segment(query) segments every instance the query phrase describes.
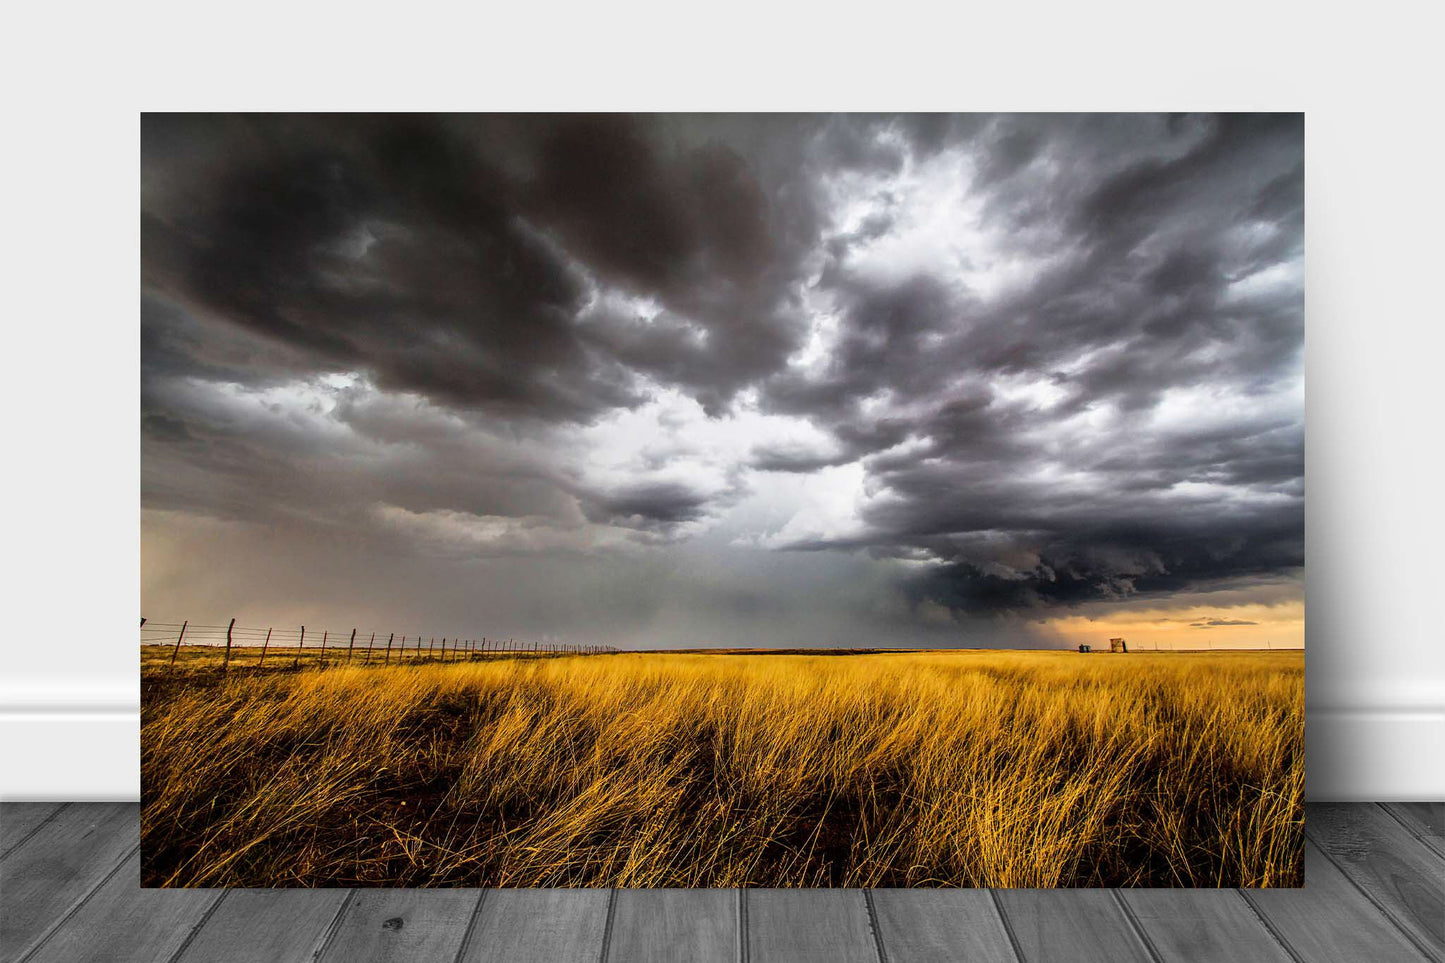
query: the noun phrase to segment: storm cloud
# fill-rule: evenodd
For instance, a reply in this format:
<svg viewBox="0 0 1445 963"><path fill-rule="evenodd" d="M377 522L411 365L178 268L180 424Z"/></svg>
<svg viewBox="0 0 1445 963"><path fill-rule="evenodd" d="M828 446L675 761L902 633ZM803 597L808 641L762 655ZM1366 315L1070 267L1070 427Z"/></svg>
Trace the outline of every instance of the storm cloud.
<svg viewBox="0 0 1445 963"><path fill-rule="evenodd" d="M154 527L189 518L243 525L282 543L342 538L363 558L545 559L549 592L605 584L611 597L644 599L593 635L634 633L658 604L650 587L673 558L669 628L735 616L807 642L807 613L862 585L851 604L873 633L929 639L980 619L1027 619L1125 602L1295 594L1303 561L1303 124L1300 115L1129 115L903 116L145 116L142 128L142 492ZM765 557L786 559L794 574L762 584L744 575Z"/></svg>

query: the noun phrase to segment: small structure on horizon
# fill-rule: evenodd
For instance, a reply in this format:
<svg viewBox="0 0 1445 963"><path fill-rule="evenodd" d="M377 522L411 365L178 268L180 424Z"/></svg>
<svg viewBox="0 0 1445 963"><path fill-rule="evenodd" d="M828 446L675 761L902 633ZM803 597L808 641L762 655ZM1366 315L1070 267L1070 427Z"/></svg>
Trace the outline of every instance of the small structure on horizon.
<svg viewBox="0 0 1445 963"><path fill-rule="evenodd" d="M1081 643L1078 647L1078 651L1081 653L1089 653L1092 651L1090 645Z"/></svg>
<svg viewBox="0 0 1445 963"><path fill-rule="evenodd" d="M1128 652L1126 643L1123 638L1110 638L1110 653L1124 653Z"/></svg>

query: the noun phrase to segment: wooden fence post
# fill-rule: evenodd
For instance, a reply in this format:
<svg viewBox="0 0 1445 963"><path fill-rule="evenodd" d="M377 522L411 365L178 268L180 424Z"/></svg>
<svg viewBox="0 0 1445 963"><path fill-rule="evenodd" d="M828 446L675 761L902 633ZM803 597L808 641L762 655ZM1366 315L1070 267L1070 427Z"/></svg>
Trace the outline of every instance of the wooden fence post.
<svg viewBox="0 0 1445 963"><path fill-rule="evenodd" d="M347 655L347 664L351 664L353 646L357 629L353 628L348 646Z"/></svg>
<svg viewBox="0 0 1445 963"><path fill-rule="evenodd" d="M223 673L227 671L232 647L232 632L236 619L231 617L227 630L225 655L223 663Z"/></svg>
<svg viewBox="0 0 1445 963"><path fill-rule="evenodd" d="M183 621L183 625L174 648L171 662L171 666L174 666L180 645L188 625L188 620Z"/></svg>
<svg viewBox="0 0 1445 963"><path fill-rule="evenodd" d="M293 667L299 668L299 662L301 653L304 648L304 636L305 628L303 624L301 627L300 638L296 655L293 662Z"/></svg>
<svg viewBox="0 0 1445 963"><path fill-rule="evenodd" d="M264 664L264 660L272 632L272 628L268 627L267 634L264 642L263 643L263 649L258 662L258 668Z"/></svg>
<svg viewBox="0 0 1445 963"><path fill-rule="evenodd" d="M325 660L324 656L325 652L329 634L329 630L324 630L323 637L323 643L320 654L320 666L324 668Z"/></svg>
<svg viewBox="0 0 1445 963"><path fill-rule="evenodd" d="M428 659L432 658L434 655L435 641L435 637L431 637L430 639L428 651Z"/></svg>
<svg viewBox="0 0 1445 963"><path fill-rule="evenodd" d="M389 665L389 658L394 637L394 632L389 637L387 645L385 660L384 664ZM404 637L403 638L403 646L404 644Z"/></svg>
<svg viewBox="0 0 1445 963"><path fill-rule="evenodd" d="M372 650L372 646L375 639L375 632L373 632L368 642L366 656L364 661L364 665L369 664L369 661Z"/></svg>

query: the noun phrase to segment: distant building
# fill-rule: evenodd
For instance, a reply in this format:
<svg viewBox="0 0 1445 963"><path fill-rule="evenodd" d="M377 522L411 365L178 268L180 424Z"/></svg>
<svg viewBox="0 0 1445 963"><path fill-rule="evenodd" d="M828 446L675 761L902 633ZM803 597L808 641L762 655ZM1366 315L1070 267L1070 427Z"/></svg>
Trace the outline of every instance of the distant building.
<svg viewBox="0 0 1445 963"><path fill-rule="evenodd" d="M1078 651L1081 653L1088 653L1092 651L1090 644L1080 644L1078 647Z"/></svg>
<svg viewBox="0 0 1445 963"><path fill-rule="evenodd" d="M1123 653L1127 652L1127 646L1124 638L1110 638L1110 653Z"/></svg>

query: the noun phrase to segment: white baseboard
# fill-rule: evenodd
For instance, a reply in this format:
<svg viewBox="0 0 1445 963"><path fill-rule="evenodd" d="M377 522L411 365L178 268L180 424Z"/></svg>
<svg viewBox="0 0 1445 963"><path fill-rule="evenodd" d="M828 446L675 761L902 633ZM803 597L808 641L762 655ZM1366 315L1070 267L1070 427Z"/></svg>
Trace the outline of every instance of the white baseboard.
<svg viewBox="0 0 1445 963"><path fill-rule="evenodd" d="M56 711L32 709L0 711L0 800L139 800L139 712L135 709L109 709L79 710L71 709Z"/></svg>
<svg viewBox="0 0 1445 963"><path fill-rule="evenodd" d="M0 708L0 800L139 800L139 711L132 705L42 707L35 704ZM1307 713L1307 797L1315 801L1404 800L1445 799L1445 713L1428 709L1405 711L1350 708L1311 710Z"/></svg>
<svg viewBox="0 0 1445 963"><path fill-rule="evenodd" d="M1333 709L1309 709L1306 714L1306 796L1313 801L1420 801L1445 799L1445 711L1429 708L1384 710L1354 707Z"/></svg>

